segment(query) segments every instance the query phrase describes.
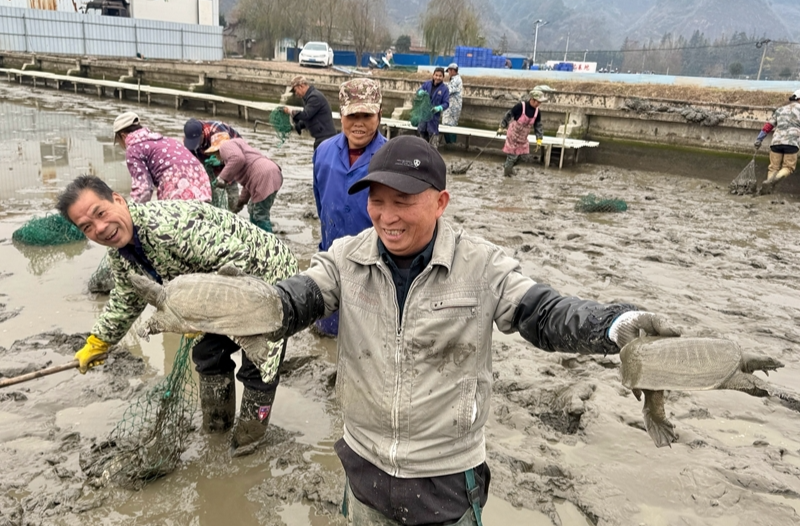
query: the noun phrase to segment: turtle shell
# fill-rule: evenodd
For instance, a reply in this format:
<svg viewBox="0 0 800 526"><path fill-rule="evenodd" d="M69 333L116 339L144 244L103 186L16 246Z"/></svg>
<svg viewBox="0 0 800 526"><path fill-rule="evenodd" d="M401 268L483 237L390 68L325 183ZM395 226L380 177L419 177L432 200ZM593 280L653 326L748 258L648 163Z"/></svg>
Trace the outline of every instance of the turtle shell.
<svg viewBox="0 0 800 526"><path fill-rule="evenodd" d="M716 389L741 368L742 354L738 345L729 340L708 338L693 338L675 337L671 338L643 337L635 340L625 346L620 352L621 366L621 381L624 386L631 389L662 390L707 390Z"/></svg>
<svg viewBox="0 0 800 526"><path fill-rule="evenodd" d="M271 287L261 279L249 276L227 276L219 274L187 274L175 278L164 285L164 293L160 298L162 303L157 305L157 312L153 316L153 323L165 332L182 332L197 331L235 336L247 336L274 332L279 328L282 315L280 303Z"/></svg>

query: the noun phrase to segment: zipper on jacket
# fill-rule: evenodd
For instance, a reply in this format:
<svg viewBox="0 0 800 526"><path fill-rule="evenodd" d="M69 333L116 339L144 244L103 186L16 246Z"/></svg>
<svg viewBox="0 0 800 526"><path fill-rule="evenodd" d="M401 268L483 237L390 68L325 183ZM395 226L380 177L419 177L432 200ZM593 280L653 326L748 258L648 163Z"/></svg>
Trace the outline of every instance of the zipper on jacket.
<svg viewBox="0 0 800 526"><path fill-rule="evenodd" d="M402 376L401 372L402 356L403 328L405 321L405 317L400 318L400 311L396 291L390 270L382 266L379 266L385 275L388 274L389 282L392 286L396 318L395 316L397 330L395 337L395 364L396 370L394 386L392 398L391 421L392 433L392 442L389 452L389 460L390 464L393 468L392 476L396 476L398 472L397 455L397 449L399 445L399 414L400 396ZM409 288L406 298L406 305L408 305L408 299L411 295L418 281L431 272L430 263L414 280Z"/></svg>

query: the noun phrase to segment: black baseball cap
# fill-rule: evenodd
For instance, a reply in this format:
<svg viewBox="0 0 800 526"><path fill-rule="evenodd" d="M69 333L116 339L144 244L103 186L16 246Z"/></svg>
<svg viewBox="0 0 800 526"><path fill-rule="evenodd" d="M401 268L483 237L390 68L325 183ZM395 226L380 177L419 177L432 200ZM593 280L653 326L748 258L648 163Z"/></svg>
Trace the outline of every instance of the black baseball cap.
<svg viewBox="0 0 800 526"><path fill-rule="evenodd" d="M203 139L203 125L199 120L192 118L185 123L184 130L184 145L188 150L193 151L197 150L201 144Z"/></svg>
<svg viewBox="0 0 800 526"><path fill-rule="evenodd" d="M375 153L368 167L368 175L351 185L348 190L348 194L354 194L368 187L373 182L382 184L407 194L418 194L431 187L442 192L446 187L446 164L438 152L426 140L413 136L407 135L391 139Z"/></svg>

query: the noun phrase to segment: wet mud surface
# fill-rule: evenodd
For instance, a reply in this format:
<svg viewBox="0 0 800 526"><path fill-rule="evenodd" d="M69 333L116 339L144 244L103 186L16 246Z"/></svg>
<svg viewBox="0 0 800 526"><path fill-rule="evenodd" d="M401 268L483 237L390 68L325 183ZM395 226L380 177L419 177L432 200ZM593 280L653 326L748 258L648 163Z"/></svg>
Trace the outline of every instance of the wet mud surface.
<svg viewBox="0 0 800 526"><path fill-rule="evenodd" d="M627 302L670 316L687 335L729 338L748 351L768 354L787 365L769 376L771 384L788 391L800 391L800 303L797 278L800 273L800 203L792 196L741 197L729 195L725 183L703 179L702 169L680 176L583 163L562 171L523 164L513 178L503 178L501 159L481 156L466 174L449 176L451 202L445 217L467 230L500 245L520 260L523 272L565 293L607 302ZM762 399L731 391L669 392L665 408L680 438L671 448L656 448L644 429L640 403L619 382L619 357L544 353L516 336L495 332L492 410L486 433L487 456L493 477L485 524L582 525L783 525L800 523L800 415L773 398ZM335 342L305 331L291 339L271 422L271 443L250 457L229 459L227 436L192 432L179 469L136 492L97 483L80 470L79 456L111 431L130 401L170 369L179 338L171 334L140 342L133 328L105 365L83 376L69 371L0 390L0 525L169 524L343 525L338 512L344 475L331 445L341 436L341 421L333 392ZM10 234L31 216L49 211L53 196L76 175L91 169L124 194L129 191L121 156L108 151L96 161L86 151L111 142L111 123L117 111L134 109L159 132L178 137L189 113L41 91L32 94L0 83L5 111L28 117L30 130L0 129L0 174L32 171L0 186L0 374L6 377L69 361L105 299L85 288L104 251L88 242L36 251L12 244ZM311 185L311 139L294 137L280 149L274 136L249 132L247 123L233 121L250 141L281 163L286 178L272 211L277 231L306 266L319 238ZM628 211L614 214L576 213L575 204L587 194L626 200ZM47 158L29 162L8 152L45 151L47 142L62 146L70 161L47 171ZM457 151L444 152L448 164L462 160ZM56 113L65 125L46 126Z"/></svg>

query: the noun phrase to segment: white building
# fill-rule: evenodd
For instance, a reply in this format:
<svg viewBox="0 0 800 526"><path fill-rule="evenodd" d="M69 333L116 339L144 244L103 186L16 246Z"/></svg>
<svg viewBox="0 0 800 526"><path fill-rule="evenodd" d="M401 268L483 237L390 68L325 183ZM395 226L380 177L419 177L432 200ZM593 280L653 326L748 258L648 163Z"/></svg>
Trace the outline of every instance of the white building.
<svg viewBox="0 0 800 526"><path fill-rule="evenodd" d="M210 25L219 25L219 0L127 0L129 4L132 18L189 24ZM65 12L85 12L88 0L8 0L2 4L8 7L38 9ZM91 9L89 13L100 13Z"/></svg>

